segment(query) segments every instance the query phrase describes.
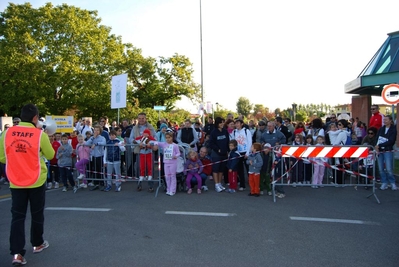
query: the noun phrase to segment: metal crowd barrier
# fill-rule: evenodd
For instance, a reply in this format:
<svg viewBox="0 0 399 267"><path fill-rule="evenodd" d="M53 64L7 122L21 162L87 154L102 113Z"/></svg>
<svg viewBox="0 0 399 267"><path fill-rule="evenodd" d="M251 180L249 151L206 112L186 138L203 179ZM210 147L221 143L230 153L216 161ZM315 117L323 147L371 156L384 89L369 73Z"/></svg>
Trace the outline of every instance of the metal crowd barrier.
<svg viewBox="0 0 399 267"><path fill-rule="evenodd" d="M155 197L157 197L160 188L162 187L160 154L159 150L151 152L152 172L152 179L148 181L148 173L145 174L146 178L141 181L139 179L140 158L139 154L134 154L133 151L137 144L125 144L126 151L120 153L120 163L114 164L115 168L119 168L118 173L114 170L108 174L107 169L111 166L105 167L104 164L105 153L102 157L94 157L90 156L89 161L85 168L85 179L76 179L79 175L76 168L76 158L71 169L74 179L77 184L78 188L75 192L82 189L80 186L83 182L97 184L103 186L110 174L113 185L116 182L122 182L122 189L125 182L136 182L141 185L147 183L149 188L150 187L154 188L155 193ZM55 176L60 174L57 172L58 166L49 165L49 176L52 176L52 180L56 181L61 179L61 177L56 178ZM111 147L114 145L107 145L105 146L99 146L104 148L104 152L106 147ZM111 158L110 162L115 162L115 160Z"/></svg>
<svg viewBox="0 0 399 267"><path fill-rule="evenodd" d="M375 174L376 170L377 154L374 150L370 149L373 146L292 146L282 145L280 150L275 150L273 154L273 161L278 157L282 157L277 166L273 166L272 174L272 187L273 201L276 202L276 187L286 186L299 187L304 187L308 186L317 187L356 187L354 188L363 187L372 189L371 194L366 197L374 196L377 202L381 203L376 195L376 183ZM314 165L316 164L325 166L323 178L323 183L319 185L313 183L314 175ZM320 162L321 157L328 160L325 162ZM360 162L365 165L359 170Z"/></svg>

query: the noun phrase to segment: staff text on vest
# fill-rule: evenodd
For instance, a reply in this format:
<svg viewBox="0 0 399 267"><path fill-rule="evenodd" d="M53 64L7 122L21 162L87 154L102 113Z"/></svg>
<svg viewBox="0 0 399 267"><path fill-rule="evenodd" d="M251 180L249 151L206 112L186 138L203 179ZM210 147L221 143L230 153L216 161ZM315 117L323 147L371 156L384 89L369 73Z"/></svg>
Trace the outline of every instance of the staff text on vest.
<svg viewBox="0 0 399 267"><path fill-rule="evenodd" d="M29 137L29 138L33 136L34 135L33 133L25 132L13 131L12 136L25 137Z"/></svg>

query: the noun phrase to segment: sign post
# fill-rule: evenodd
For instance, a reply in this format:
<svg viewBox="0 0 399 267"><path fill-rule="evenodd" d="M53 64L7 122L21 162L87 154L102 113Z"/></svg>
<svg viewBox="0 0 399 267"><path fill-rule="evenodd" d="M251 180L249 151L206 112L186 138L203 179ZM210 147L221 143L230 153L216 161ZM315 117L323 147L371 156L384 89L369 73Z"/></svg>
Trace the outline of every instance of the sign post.
<svg viewBox="0 0 399 267"><path fill-rule="evenodd" d="M160 120L160 111L165 111L166 110L166 106L154 106L154 108L153 109L157 111L158 111L158 120Z"/></svg>

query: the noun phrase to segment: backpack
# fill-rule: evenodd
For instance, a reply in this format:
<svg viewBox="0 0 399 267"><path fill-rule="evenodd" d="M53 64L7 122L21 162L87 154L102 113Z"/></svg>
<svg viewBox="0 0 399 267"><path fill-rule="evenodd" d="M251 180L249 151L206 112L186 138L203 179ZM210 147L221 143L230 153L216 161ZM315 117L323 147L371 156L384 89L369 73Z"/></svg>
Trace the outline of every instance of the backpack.
<svg viewBox="0 0 399 267"><path fill-rule="evenodd" d="M235 135L237 130L235 128L233 132L234 139L235 139ZM243 128L245 133L245 136L247 136L247 128Z"/></svg>
<svg viewBox="0 0 399 267"><path fill-rule="evenodd" d="M350 133L348 136L347 134L347 140L346 138L345 144L342 145L348 146L352 145L352 137Z"/></svg>

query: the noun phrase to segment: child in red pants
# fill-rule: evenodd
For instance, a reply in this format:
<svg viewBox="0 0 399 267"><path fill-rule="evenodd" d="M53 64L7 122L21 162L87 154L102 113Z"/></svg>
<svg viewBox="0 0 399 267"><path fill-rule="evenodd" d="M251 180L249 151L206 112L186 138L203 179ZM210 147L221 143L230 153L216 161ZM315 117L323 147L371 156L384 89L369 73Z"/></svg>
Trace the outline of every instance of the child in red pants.
<svg viewBox="0 0 399 267"><path fill-rule="evenodd" d="M261 168L263 164L263 160L261 154L262 147L260 143L254 143L251 148L251 154L248 156L247 163L249 166L249 183L251 191L248 196L254 196L258 197L260 194L260 174Z"/></svg>
<svg viewBox="0 0 399 267"><path fill-rule="evenodd" d="M228 171L229 189L225 191L231 193L232 193L236 192L237 188L237 172L239 160L241 156L239 152L237 150L237 142L236 140L233 140L229 141L229 147L230 151L228 155L228 159L227 166Z"/></svg>
<svg viewBox="0 0 399 267"><path fill-rule="evenodd" d="M154 146L155 138L151 136L151 133L149 129L145 129L142 136L140 136L135 139L138 144L140 145L140 149L139 160L140 165L139 169L140 173L139 178L139 185L138 189L142 190L141 189L140 181L141 182L143 181L145 176L147 176L148 180L152 180L152 170L153 166L152 151L152 147Z"/></svg>

